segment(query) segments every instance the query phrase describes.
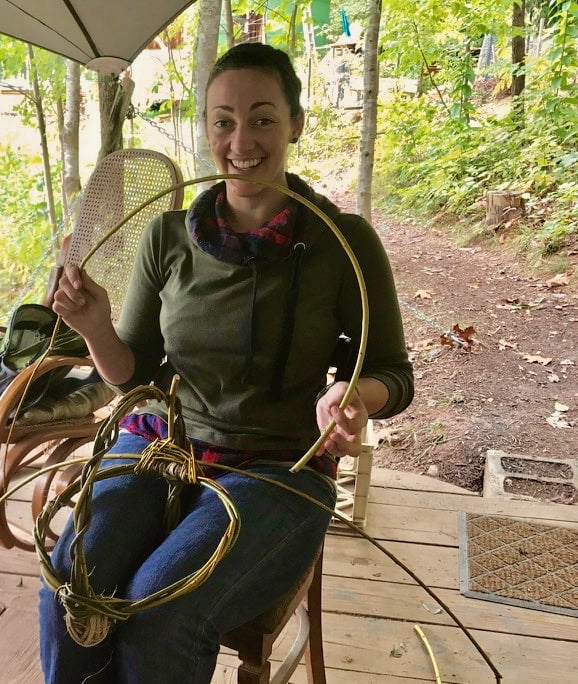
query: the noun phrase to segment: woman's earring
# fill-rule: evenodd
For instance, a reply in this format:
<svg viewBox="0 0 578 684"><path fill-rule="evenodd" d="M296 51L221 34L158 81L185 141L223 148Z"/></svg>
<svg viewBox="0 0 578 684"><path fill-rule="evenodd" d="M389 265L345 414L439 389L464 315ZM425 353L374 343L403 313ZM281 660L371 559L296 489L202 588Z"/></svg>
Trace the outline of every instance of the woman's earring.
<svg viewBox="0 0 578 684"><path fill-rule="evenodd" d="M295 144L296 143L298 142L298 137L294 137L293 139L292 137L291 143Z"/></svg>

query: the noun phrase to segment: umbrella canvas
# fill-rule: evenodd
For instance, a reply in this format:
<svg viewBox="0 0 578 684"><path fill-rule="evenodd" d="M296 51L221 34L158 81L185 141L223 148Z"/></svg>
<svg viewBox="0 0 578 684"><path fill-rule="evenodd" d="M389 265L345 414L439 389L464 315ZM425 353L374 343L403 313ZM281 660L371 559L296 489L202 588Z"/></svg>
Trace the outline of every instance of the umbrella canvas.
<svg viewBox="0 0 578 684"><path fill-rule="evenodd" d="M165 0L161 2L145 3L140 0L0 0L0 32L64 56L105 73L118 73L127 67L152 38L159 34L172 20L195 0Z"/></svg>

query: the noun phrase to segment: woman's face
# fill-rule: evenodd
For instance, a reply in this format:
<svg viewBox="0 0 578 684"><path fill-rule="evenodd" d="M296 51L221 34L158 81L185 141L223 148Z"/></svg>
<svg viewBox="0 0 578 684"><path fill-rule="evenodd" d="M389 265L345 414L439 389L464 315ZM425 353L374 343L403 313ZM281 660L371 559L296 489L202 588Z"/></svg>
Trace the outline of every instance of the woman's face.
<svg viewBox="0 0 578 684"><path fill-rule="evenodd" d="M303 126L303 116L291 117L289 104L283 92L280 80L275 74L265 70L244 68L225 71L216 77L208 88L206 102L206 125L208 139L212 154L220 172L258 178L286 186L285 172L287 148L291 140L299 136ZM257 184L227 179L227 197L229 202L242 197L256 198L270 194L271 190Z"/></svg>

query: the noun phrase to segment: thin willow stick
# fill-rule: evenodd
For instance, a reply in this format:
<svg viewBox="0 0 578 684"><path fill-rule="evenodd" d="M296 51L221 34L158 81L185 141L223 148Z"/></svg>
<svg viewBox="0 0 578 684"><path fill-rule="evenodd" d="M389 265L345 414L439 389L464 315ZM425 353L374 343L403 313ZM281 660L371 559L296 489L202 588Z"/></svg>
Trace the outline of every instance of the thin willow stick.
<svg viewBox="0 0 578 684"><path fill-rule="evenodd" d="M420 626L416 624L414 625L414 629L421 639L430 658L434 671L435 679L437 684L442 684L442 680L440 674L436 660L433 650L426 636Z"/></svg>

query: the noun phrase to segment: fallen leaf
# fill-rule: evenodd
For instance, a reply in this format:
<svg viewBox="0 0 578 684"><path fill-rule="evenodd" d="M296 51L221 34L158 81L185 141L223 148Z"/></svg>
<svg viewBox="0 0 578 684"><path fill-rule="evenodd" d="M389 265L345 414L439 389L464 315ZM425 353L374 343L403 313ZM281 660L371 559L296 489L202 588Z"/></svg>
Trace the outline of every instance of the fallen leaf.
<svg viewBox="0 0 578 684"><path fill-rule="evenodd" d="M567 421L563 414L562 414L557 411L556 410L553 414L546 418L546 422L548 422L552 427L559 428L571 428L571 425Z"/></svg>
<svg viewBox="0 0 578 684"><path fill-rule="evenodd" d="M511 342L503 338L499 340L499 350L503 350L507 348L515 349L515 351L518 347L518 343L516 342Z"/></svg>
<svg viewBox="0 0 578 684"><path fill-rule="evenodd" d="M500 304L496 305L496 308L512 310L522 308L523 305L518 298L508 298L500 300Z"/></svg>
<svg viewBox="0 0 578 684"><path fill-rule="evenodd" d="M554 407L556 412L565 412L569 411L569 407L567 405L557 402L556 401Z"/></svg>
<svg viewBox="0 0 578 684"><path fill-rule="evenodd" d="M565 286L569 284L569 278L567 273L561 273L548 280L543 284L550 289L557 287Z"/></svg>
<svg viewBox="0 0 578 684"><path fill-rule="evenodd" d="M422 607L429 612L435 615L441 614L443 611L441 607L437 606L432 606L428 604L422 602Z"/></svg>
<svg viewBox="0 0 578 684"><path fill-rule="evenodd" d="M474 326L469 326L462 330L458 324L457 324L453 326L452 330L442 334L440 337L440 343L443 345L447 345L452 347L456 345L467 351L471 351L472 346L475 341L472 336L476 332Z"/></svg>
<svg viewBox="0 0 578 684"><path fill-rule="evenodd" d="M525 354L527 355L523 355L523 359L529 363L536 363L545 366L552 362L552 358L548 357L544 357L537 355Z"/></svg>
<svg viewBox="0 0 578 684"><path fill-rule="evenodd" d="M554 373L550 373L552 374L548 375L548 381L552 383L556 383L560 382L560 379L558 375Z"/></svg>
<svg viewBox="0 0 578 684"><path fill-rule="evenodd" d="M425 290L418 290L414 295L415 300L416 299L426 300L430 300L433 298L432 297L431 293Z"/></svg>
<svg viewBox="0 0 578 684"><path fill-rule="evenodd" d="M413 351L426 351L431 349L435 347L436 343L434 339L430 338L425 340L421 340L417 342L410 342L408 345L408 350Z"/></svg>
<svg viewBox="0 0 578 684"><path fill-rule="evenodd" d="M560 365L571 366L575 365L573 361L569 359L565 359L561 361L560 360Z"/></svg>
<svg viewBox="0 0 578 684"><path fill-rule="evenodd" d="M545 307L541 305L544 303L544 298L539 298L533 302L529 303L520 301L518 298L508 298L500 300L500 304L496 304L496 308L500 309L513 310L521 310L530 311L537 308L541 309Z"/></svg>

